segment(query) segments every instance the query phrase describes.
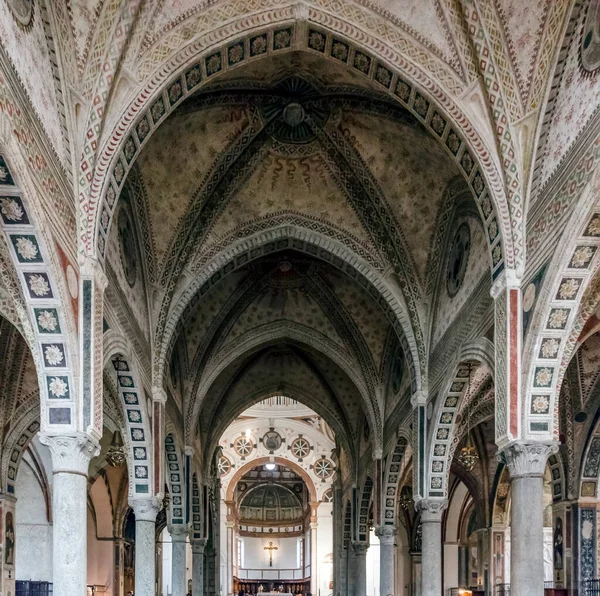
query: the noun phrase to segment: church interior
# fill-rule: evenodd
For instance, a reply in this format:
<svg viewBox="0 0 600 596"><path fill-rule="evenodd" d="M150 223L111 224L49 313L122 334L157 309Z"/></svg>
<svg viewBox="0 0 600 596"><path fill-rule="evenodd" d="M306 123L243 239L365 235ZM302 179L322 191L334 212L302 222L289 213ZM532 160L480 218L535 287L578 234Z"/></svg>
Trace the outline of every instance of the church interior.
<svg viewBox="0 0 600 596"><path fill-rule="evenodd" d="M600 596L600 0L0 0L0 596Z"/></svg>

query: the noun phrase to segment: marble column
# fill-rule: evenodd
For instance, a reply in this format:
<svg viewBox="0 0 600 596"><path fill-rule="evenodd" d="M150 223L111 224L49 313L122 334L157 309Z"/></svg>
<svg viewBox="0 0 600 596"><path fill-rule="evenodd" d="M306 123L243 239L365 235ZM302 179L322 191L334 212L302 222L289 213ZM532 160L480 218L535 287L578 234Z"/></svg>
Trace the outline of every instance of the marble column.
<svg viewBox="0 0 600 596"><path fill-rule="evenodd" d="M192 588L193 596L204 596L204 551L207 540L205 539L192 541Z"/></svg>
<svg viewBox="0 0 600 596"><path fill-rule="evenodd" d="M318 561L317 552L318 548L317 535L317 530L318 524L314 521L309 524L310 531L311 563L311 580L310 584L311 594L316 595L318 592Z"/></svg>
<svg viewBox="0 0 600 596"><path fill-rule="evenodd" d="M135 596L155 596L156 587L155 551L156 547L155 523L160 507L158 500L149 498L145 500L137 499L129 503L135 513L135 529L136 533L135 546Z"/></svg>
<svg viewBox="0 0 600 596"><path fill-rule="evenodd" d="M428 499L417 502L416 507L421 513L422 542L421 557L423 564L421 579L421 596L442 596L442 539L441 526L443 514L447 504L446 500L436 499Z"/></svg>
<svg viewBox="0 0 600 596"><path fill-rule="evenodd" d="M51 453L53 468L53 497L52 502L53 524L53 573L54 595L59 596L85 596L87 591L87 475L90 460L99 453L99 447L97 442L84 433L76 433L70 436L62 436L40 435L40 442L48 447Z"/></svg>
<svg viewBox="0 0 600 596"><path fill-rule="evenodd" d="M188 527L179 525L181 526L169 526L168 530L170 534L172 543L172 596L186 596L187 592L186 573L186 552Z"/></svg>
<svg viewBox="0 0 600 596"><path fill-rule="evenodd" d="M363 542L353 542L354 558L353 563L355 567L354 584L354 596L366 596L367 585L366 562L366 556L369 545Z"/></svg>
<svg viewBox="0 0 600 596"><path fill-rule="evenodd" d="M395 544L396 528L391 525L385 525L377 528L375 532L380 541L380 596L392 596L396 593L394 591L395 579Z"/></svg>
<svg viewBox="0 0 600 596"><path fill-rule="evenodd" d="M550 455L558 451L557 443L514 443L503 450L498 457L508 466L511 484L511 563L510 574L511 596L544 596L543 523L543 477L547 460Z"/></svg>

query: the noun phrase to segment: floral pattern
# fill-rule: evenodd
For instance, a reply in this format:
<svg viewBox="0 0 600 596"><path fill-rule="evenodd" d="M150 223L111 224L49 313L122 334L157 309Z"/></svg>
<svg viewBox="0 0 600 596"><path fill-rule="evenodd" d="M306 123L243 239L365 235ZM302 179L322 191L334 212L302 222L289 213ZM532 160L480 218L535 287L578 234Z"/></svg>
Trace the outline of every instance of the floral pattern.
<svg viewBox="0 0 600 596"><path fill-rule="evenodd" d="M586 246L579 246L575 251L571 259L569 266L571 268L575 268L580 269L588 267L596 251L596 247Z"/></svg>
<svg viewBox="0 0 600 596"><path fill-rule="evenodd" d="M51 377L48 382L48 389L50 394L52 398L56 398L58 399L67 397L68 391L68 385L65 377Z"/></svg>
<svg viewBox="0 0 600 596"><path fill-rule="evenodd" d="M532 406L532 413L539 414L547 414L549 410L549 397L545 395L533 395L531 406Z"/></svg>
<svg viewBox="0 0 600 596"><path fill-rule="evenodd" d="M4 197L0 199L0 211L6 224L15 223L22 223L25 215L24 209L19 203L16 198L8 197Z"/></svg>
<svg viewBox="0 0 600 596"><path fill-rule="evenodd" d="M575 278L569 278L563 280L560 285L557 297L557 299L564 300L571 300L575 298L580 286L583 280Z"/></svg>
<svg viewBox="0 0 600 596"><path fill-rule="evenodd" d="M27 281L32 297L48 297L51 295L49 283L47 277L43 274L27 274L26 277Z"/></svg>
<svg viewBox="0 0 600 596"><path fill-rule="evenodd" d="M18 236L13 238L13 243L19 259L22 262L34 262L41 261L41 258L35 237L31 236Z"/></svg>
<svg viewBox="0 0 600 596"><path fill-rule="evenodd" d="M133 440L136 441L144 441L145 437L143 429L135 428L131 430L131 435Z"/></svg>
<svg viewBox="0 0 600 596"><path fill-rule="evenodd" d="M544 338L542 342L540 350L540 356L543 358L554 358L557 356L560 345L560 341L555 338Z"/></svg>
<svg viewBox="0 0 600 596"><path fill-rule="evenodd" d="M557 308L559 309L552 309L550 315L547 325L549 329L565 329L568 318L570 312L569 309Z"/></svg>
<svg viewBox="0 0 600 596"><path fill-rule="evenodd" d="M61 365L64 361L64 355L62 347L56 344L44 345L44 358L47 366L57 366Z"/></svg>
<svg viewBox="0 0 600 596"><path fill-rule="evenodd" d="M57 315L56 310L45 309L36 312L36 316L38 325L40 332L54 333L59 332L59 327Z"/></svg>
<svg viewBox="0 0 600 596"><path fill-rule="evenodd" d="M548 367L537 367L535 375L535 386L540 387L548 387L551 385L553 376L553 369Z"/></svg>
<svg viewBox="0 0 600 596"><path fill-rule="evenodd" d="M138 410L128 410L128 416L129 422L134 423L140 423L142 420L141 412Z"/></svg>

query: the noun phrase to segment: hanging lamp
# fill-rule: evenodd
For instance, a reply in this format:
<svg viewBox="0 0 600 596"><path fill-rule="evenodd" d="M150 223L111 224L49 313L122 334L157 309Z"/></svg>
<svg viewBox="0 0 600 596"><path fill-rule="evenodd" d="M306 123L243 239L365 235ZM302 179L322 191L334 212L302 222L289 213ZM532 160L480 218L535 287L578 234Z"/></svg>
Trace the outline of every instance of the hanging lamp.
<svg viewBox="0 0 600 596"><path fill-rule="evenodd" d="M468 363L468 382L466 395L468 400L467 405L467 437L466 444L462 447L457 459L460 464L468 471L472 471L479 457L477 450L473 442L471 434L470 411L471 373L471 363Z"/></svg>

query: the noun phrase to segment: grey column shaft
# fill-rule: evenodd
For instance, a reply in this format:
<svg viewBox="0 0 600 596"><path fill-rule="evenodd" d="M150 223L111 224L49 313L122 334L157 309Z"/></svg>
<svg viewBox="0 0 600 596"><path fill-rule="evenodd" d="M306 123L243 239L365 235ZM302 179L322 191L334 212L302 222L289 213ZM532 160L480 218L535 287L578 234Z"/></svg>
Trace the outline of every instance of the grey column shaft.
<svg viewBox="0 0 600 596"><path fill-rule="evenodd" d="M53 591L56 596L87 596L87 474L90 460L99 453L98 443L84 432L68 436L39 435L40 442L48 447L52 456L53 474Z"/></svg>
<svg viewBox="0 0 600 596"><path fill-rule="evenodd" d="M135 556L135 596L154 596L156 592L156 547L155 522L159 507L159 502L153 499L133 501L129 504L134 510L136 525Z"/></svg>
<svg viewBox="0 0 600 596"><path fill-rule="evenodd" d="M380 596L394 596L395 574L394 540L392 535L391 540L387 537L380 538Z"/></svg>
<svg viewBox="0 0 600 596"><path fill-rule="evenodd" d="M440 519L428 520L423 519L422 524L422 596L442 596L442 552L441 529L441 517Z"/></svg>
<svg viewBox="0 0 600 596"><path fill-rule="evenodd" d="M172 596L186 596L187 592L186 577L186 533L174 532L171 534L172 542Z"/></svg>
<svg viewBox="0 0 600 596"><path fill-rule="evenodd" d="M368 547L369 546L361 544L355 546L354 560L353 563L355 567L355 585L354 592L355 596L366 596L367 587L366 566L366 555Z"/></svg>
<svg viewBox="0 0 600 596"><path fill-rule="evenodd" d="M513 478L511 487L511 596L544 596L543 529L543 477L524 477Z"/></svg>
<svg viewBox="0 0 600 596"><path fill-rule="evenodd" d="M508 466L511 478L511 567L510 572L511 596L544 596L543 529L543 477L548 457L558 451L558 443L525 443L515 442L499 453L498 458Z"/></svg>
<svg viewBox="0 0 600 596"><path fill-rule="evenodd" d="M83 596L87 594L87 479L86 475L64 472L53 474L53 588L55 596Z"/></svg>
<svg viewBox="0 0 600 596"><path fill-rule="evenodd" d="M135 592L136 596L154 596L155 592L155 521L136 520L135 561Z"/></svg>
<svg viewBox="0 0 600 596"><path fill-rule="evenodd" d="M192 584L193 596L204 596L204 546L198 546L194 544L192 546Z"/></svg>

